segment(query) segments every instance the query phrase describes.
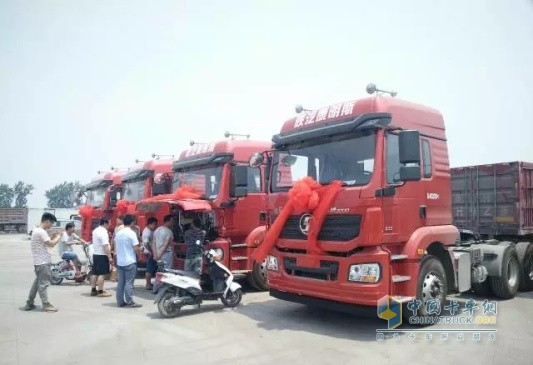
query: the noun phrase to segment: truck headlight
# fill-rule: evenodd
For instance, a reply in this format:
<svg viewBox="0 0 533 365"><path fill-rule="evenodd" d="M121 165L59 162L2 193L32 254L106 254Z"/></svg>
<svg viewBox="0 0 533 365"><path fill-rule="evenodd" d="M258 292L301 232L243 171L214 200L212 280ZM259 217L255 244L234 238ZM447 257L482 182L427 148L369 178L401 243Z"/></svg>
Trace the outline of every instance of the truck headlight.
<svg viewBox="0 0 533 365"><path fill-rule="evenodd" d="M269 255L267 258L267 268L268 270L277 271L278 269L278 261L276 257L274 256Z"/></svg>
<svg viewBox="0 0 533 365"><path fill-rule="evenodd" d="M348 280L353 282L357 282L374 283L378 282L380 278L380 266L376 263L372 263L370 264L361 264L351 265L349 269L349 275Z"/></svg>

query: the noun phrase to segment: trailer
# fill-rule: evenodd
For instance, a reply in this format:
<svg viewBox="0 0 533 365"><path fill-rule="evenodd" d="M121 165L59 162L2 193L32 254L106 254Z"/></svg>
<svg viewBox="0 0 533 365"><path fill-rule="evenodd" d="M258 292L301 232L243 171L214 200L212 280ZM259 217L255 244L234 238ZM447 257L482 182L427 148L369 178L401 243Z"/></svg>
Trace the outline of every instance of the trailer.
<svg viewBox="0 0 533 365"><path fill-rule="evenodd" d="M468 230L479 233L480 237L514 241L515 242L531 239L533 235L533 163L521 162L511 162L468 166L451 168L452 188L452 206L453 222L459 229Z"/></svg>
<svg viewBox="0 0 533 365"><path fill-rule="evenodd" d="M25 233L27 229L28 223L28 208L0 208L0 232L12 232Z"/></svg>

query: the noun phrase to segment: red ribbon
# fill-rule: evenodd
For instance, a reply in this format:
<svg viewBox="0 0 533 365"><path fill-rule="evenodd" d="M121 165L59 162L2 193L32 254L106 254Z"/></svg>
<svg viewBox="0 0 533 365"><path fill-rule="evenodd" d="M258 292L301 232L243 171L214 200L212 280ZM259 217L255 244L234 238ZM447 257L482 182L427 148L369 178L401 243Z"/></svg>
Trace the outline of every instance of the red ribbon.
<svg viewBox="0 0 533 365"><path fill-rule="evenodd" d="M121 216L126 214L129 206L137 204L133 201L123 200L121 200L117 202L116 207L116 211L118 216Z"/></svg>
<svg viewBox="0 0 533 365"><path fill-rule="evenodd" d="M170 200L193 199L201 199L203 195L197 192L195 188L189 185L183 185L174 192L175 193L159 195L143 200L143 202L152 202L164 200Z"/></svg>
<svg viewBox="0 0 533 365"><path fill-rule="evenodd" d="M90 219L93 213L95 208L93 206L87 205L83 205L83 206L78 207L79 213L84 219Z"/></svg>
<svg viewBox="0 0 533 365"><path fill-rule="evenodd" d="M301 180L296 182L292 188L288 191L289 199L274 222L269 229L262 243L252 254L252 258L257 262L262 262L270 252L277 241L281 232L289 217L293 214L311 213L310 223L307 241L307 248L309 255L315 257L314 261L318 262L318 255L322 254L323 250L318 246L318 235L325 219L337 195L341 189L342 185L342 181L334 181L327 185L321 186L315 180L310 177L306 177Z"/></svg>

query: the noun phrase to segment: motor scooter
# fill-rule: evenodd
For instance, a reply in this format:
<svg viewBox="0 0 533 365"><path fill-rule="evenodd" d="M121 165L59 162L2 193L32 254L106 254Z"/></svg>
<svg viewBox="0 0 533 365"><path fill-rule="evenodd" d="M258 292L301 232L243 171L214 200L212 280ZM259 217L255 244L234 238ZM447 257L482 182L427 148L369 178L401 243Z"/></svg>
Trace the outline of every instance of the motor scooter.
<svg viewBox="0 0 533 365"><path fill-rule="evenodd" d="M213 282L213 280L201 281L201 277L194 272L180 270L164 269L156 273L156 282L160 282L162 285L154 301L157 305L160 315L165 318L172 318L178 316L183 306L192 305L200 306L202 302L207 300L212 301L221 300L224 306L229 307L236 307L240 302L242 298L242 294L241 285L233 281L234 277L228 268L215 259L221 255L221 249L212 249L204 251L205 256L211 269L222 271L224 277L221 282ZM220 291L213 290L220 285Z"/></svg>
<svg viewBox="0 0 533 365"><path fill-rule="evenodd" d="M60 285L64 279L72 280L78 283L84 282L85 280L89 280L92 272L92 257L91 250L92 246L90 245L83 244L83 251L86 257L86 260L80 260L82 267L80 276L76 277L76 272L71 266L67 260L62 260L56 263L51 265L51 276L50 280L51 284L56 285Z"/></svg>

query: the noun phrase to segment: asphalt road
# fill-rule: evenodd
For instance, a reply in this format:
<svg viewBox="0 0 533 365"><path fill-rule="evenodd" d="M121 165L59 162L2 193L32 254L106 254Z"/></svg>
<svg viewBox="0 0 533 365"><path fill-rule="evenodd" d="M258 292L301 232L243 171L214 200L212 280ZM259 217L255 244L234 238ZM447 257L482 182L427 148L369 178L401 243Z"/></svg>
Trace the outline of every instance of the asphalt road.
<svg viewBox="0 0 533 365"><path fill-rule="evenodd" d="M488 326L448 325L440 324L426 328L436 331L447 329L461 329L465 338L458 341L456 332L450 332L448 340L442 341L440 332L401 332L420 328L405 325L398 331L399 338L388 332L383 341L376 341L376 329L386 328L386 322L378 318L360 318L340 313L314 309L272 298L265 292L246 291L241 305L235 309L224 309L220 303L204 304L200 310L192 308L184 311L180 317L173 319L160 319L152 295L142 287L142 280L137 280L136 301L144 305L138 309L115 308L114 297L96 298L89 296L90 285L68 282L48 288L50 300L60 311L56 313L45 313L40 311L22 312L17 308L24 304L34 276L28 241L25 236L0 234L0 364L138 364L161 363L202 364L208 363L229 364L404 364L532 364L530 347L533 337L533 293L523 293L511 300L498 302L497 324ZM468 329L496 329L496 339L490 340L487 333L481 333L481 338L476 342ZM107 283L106 288L114 294L115 283ZM457 299L463 303L471 297L463 295ZM483 298L475 298L480 306Z"/></svg>

